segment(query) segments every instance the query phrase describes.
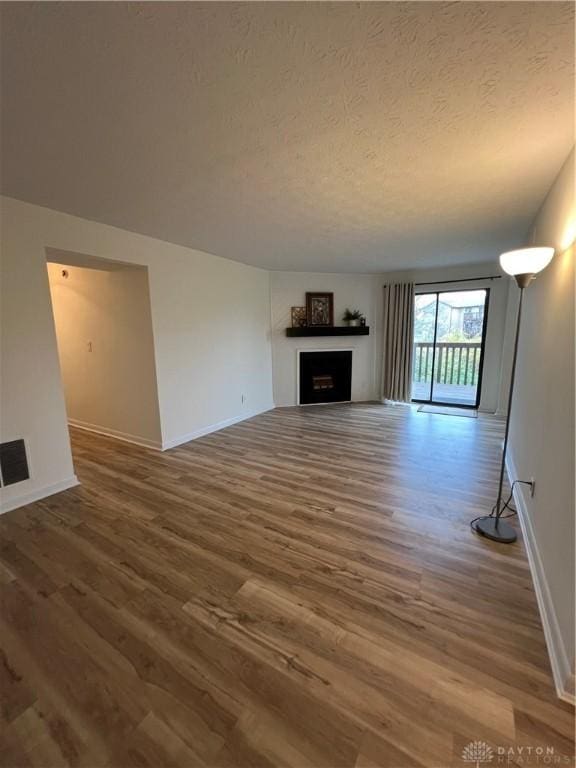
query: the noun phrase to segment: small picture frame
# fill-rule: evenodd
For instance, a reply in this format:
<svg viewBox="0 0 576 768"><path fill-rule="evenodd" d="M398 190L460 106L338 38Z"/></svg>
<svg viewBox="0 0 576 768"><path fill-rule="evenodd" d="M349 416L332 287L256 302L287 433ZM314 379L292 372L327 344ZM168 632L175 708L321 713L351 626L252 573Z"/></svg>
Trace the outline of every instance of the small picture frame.
<svg viewBox="0 0 576 768"><path fill-rule="evenodd" d="M307 314L305 306L296 306L291 308L291 321L292 327L305 327L307 324Z"/></svg>
<svg viewBox="0 0 576 768"><path fill-rule="evenodd" d="M307 322L309 326L333 326L334 322L333 297L333 292L306 292L306 312Z"/></svg>

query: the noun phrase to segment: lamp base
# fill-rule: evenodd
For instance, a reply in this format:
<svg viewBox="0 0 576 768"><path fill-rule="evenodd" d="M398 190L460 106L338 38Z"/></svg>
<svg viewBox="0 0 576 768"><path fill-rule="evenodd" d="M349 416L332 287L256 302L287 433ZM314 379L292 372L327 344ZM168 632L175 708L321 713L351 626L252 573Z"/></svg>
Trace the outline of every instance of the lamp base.
<svg viewBox="0 0 576 768"><path fill-rule="evenodd" d="M494 541L502 543L511 543L515 542L517 538L517 534L514 528L503 520L495 517L486 516L479 519L473 523L473 529L479 534Z"/></svg>

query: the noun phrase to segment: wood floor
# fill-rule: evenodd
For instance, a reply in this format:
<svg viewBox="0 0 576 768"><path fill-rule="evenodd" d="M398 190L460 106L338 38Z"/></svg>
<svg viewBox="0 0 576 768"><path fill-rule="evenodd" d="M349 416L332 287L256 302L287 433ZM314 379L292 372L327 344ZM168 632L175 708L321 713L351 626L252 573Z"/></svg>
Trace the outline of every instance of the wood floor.
<svg viewBox="0 0 576 768"><path fill-rule="evenodd" d="M2 767L51 767L266 766L388 768L463 766L462 749L473 740L512 750L508 764L537 765L537 747L569 760L573 755L574 712L556 698L523 544L499 546L471 534L468 520L490 509L496 485L502 423L492 418L467 419L419 413L409 408L357 405L277 410L162 454L87 433L73 432L74 463L82 486L0 517L2 610L1 621Z"/></svg>

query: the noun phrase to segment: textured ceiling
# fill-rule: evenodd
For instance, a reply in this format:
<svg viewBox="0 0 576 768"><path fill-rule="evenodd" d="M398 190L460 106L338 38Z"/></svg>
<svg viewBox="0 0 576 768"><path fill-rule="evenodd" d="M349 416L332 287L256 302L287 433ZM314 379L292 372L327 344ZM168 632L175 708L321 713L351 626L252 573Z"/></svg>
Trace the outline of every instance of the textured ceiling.
<svg viewBox="0 0 576 768"><path fill-rule="evenodd" d="M271 268L329 271L378 271L391 268L484 261L519 243L573 144L574 44L573 4L564 2L214 3L3 3L3 153L2 186L7 195L252 264Z"/></svg>

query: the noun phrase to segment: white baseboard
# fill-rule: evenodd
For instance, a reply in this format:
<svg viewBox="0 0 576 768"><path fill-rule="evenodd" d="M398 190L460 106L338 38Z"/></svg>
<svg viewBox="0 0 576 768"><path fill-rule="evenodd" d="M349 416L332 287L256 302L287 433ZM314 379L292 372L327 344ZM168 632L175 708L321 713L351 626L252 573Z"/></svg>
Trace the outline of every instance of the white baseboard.
<svg viewBox="0 0 576 768"><path fill-rule="evenodd" d="M163 442L162 446L162 450L168 450L206 435L220 430L251 418L265 412L272 410L275 406L272 404L267 407L236 416L180 436Z"/></svg>
<svg viewBox="0 0 576 768"><path fill-rule="evenodd" d="M117 439L123 441L159 451L163 449L162 444L158 441L149 440L149 439L101 426L88 423L76 419L68 418L68 424L73 427Z"/></svg>
<svg viewBox="0 0 576 768"><path fill-rule="evenodd" d="M522 532L542 623L556 691L559 698L575 705L574 686L574 678L568 654L561 635L559 625L539 550L533 526L522 494L517 484L514 490L514 499ZM508 452L506 463L506 467L510 483L519 477L512 458Z"/></svg>
<svg viewBox="0 0 576 768"><path fill-rule="evenodd" d="M0 502L0 515L18 508L79 485L80 484L75 474L71 477L53 484L47 485L6 501Z"/></svg>

